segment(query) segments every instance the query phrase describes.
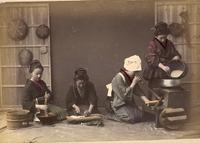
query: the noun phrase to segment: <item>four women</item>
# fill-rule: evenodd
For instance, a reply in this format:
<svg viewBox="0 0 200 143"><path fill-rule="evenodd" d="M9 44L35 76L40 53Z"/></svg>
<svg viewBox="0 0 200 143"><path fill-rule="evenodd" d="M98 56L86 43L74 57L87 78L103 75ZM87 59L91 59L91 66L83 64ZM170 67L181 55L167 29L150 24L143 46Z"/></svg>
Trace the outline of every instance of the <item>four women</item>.
<svg viewBox="0 0 200 143"><path fill-rule="evenodd" d="M144 93L140 88L138 84L140 77L136 74L142 70L141 65L141 60L139 56L135 55L124 60L124 67L116 75L113 79L111 84L112 88L112 93L113 99L111 107L114 113L118 120L133 123L137 122L142 120L142 111L138 108L134 102L134 98ZM155 27L154 38L150 43L148 49L148 54L146 57L147 66L144 71L144 78L149 80L149 85L153 86L154 79L163 78L167 77L170 69L167 65L168 62L172 60L177 60L181 58L180 54L176 50L172 42L167 39L167 35L170 34L166 23L160 22ZM66 105L67 113L71 115L83 115L87 116L91 114L97 112L97 97L95 88L93 83L90 81L86 70L82 68L78 68L74 73L74 82L69 88L68 92L66 96ZM30 66L31 79L27 80L25 88L25 95L23 101L23 108L30 110L30 112L34 114L38 109L43 110L52 109L51 106L41 105L38 102L40 98L44 101L50 101L52 96L51 91L47 87L46 83L41 79L43 71L44 70L42 66L39 61L34 61ZM55 112L61 117L58 119L62 119L65 115L63 111L57 107L60 112Z"/></svg>

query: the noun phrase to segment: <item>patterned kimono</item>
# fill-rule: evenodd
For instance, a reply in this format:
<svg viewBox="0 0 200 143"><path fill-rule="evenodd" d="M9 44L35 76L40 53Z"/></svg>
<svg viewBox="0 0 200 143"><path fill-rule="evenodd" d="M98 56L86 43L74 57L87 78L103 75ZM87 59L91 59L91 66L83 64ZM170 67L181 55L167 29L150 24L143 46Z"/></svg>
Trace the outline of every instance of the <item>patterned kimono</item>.
<svg viewBox="0 0 200 143"><path fill-rule="evenodd" d="M49 94L51 95L50 97L52 98L52 93L48 88L46 84L43 80L37 81L39 82L34 82L30 80L27 80L25 87L24 95L23 97L23 101L22 103L23 109L29 110L32 114L35 114L37 110L35 106L35 101L37 97L39 104L44 104L44 97L45 93ZM64 109L61 108L57 106L50 104L48 104L48 108L49 112L51 112L57 115L57 119L60 120L66 119L65 118L66 115Z"/></svg>
<svg viewBox="0 0 200 143"><path fill-rule="evenodd" d="M154 38L149 44L148 49L148 53L146 57L146 60L147 66L145 67L143 75L145 79L149 80L153 79L168 78L168 77L167 73L158 67L158 64L161 63L165 65L166 65L172 60L174 56L179 56L181 59L181 56L175 48L173 43L169 40L167 39L165 43L161 43L158 39Z"/></svg>
<svg viewBox="0 0 200 143"><path fill-rule="evenodd" d="M131 85L132 79L122 70L113 78L112 83L112 89L113 97L112 108L116 117L117 118L121 121L129 122L130 123L134 123L142 120L142 111L140 111L134 102L134 96L139 96L143 95L143 92L137 83L134 88L130 88L130 83Z"/></svg>

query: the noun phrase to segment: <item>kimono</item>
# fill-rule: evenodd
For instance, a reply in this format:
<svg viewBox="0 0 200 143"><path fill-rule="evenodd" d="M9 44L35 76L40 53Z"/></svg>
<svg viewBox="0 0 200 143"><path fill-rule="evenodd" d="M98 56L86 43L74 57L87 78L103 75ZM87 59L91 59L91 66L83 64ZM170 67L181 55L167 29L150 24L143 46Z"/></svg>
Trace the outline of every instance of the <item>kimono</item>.
<svg viewBox="0 0 200 143"><path fill-rule="evenodd" d="M133 79L132 79L122 70L113 78L112 83L112 88L113 100L111 105L115 115L120 121L126 121L124 122L134 123L142 120L142 112L136 105L134 100L134 96L139 96L143 95L143 92L137 83L134 88L130 88L130 85Z"/></svg>
<svg viewBox="0 0 200 143"><path fill-rule="evenodd" d="M93 83L89 81L88 81L85 86L85 90L84 95L81 96L79 93L75 84L71 85L66 96L66 107L69 114L76 114L73 112L73 108L72 105L75 104L80 107L84 107L86 110L86 108L88 109L90 104L94 105L93 111L92 111L93 113L97 112L97 97L95 87Z"/></svg>
<svg viewBox="0 0 200 143"><path fill-rule="evenodd" d="M155 79L168 78L168 77L167 73L158 67L158 64L161 63L165 65L166 65L172 60L174 56L179 56L181 59L181 56L175 48L173 43L169 40L167 39L165 43L161 43L158 39L154 38L149 44L148 49L148 53L146 56L146 62L147 64L144 70L143 77L147 80Z"/></svg>
<svg viewBox="0 0 200 143"><path fill-rule="evenodd" d="M50 101L52 101L52 92L49 90L46 84L43 80L40 80L36 82L30 81L32 80L27 80L25 87L23 99L22 103L23 109L29 110L31 112L29 113L35 114L37 110L35 106L35 101L37 97L39 104L44 104L44 97L45 93L51 95L50 97ZM53 113L57 115L57 119L60 120L66 119L65 118L65 113L64 109L61 108L57 106L50 104L48 104L48 111Z"/></svg>

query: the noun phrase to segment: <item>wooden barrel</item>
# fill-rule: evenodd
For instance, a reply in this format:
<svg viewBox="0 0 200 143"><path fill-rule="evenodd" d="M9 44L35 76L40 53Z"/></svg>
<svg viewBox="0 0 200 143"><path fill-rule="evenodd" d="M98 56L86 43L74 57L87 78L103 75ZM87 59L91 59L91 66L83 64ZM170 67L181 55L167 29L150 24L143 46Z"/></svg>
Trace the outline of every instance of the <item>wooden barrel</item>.
<svg viewBox="0 0 200 143"><path fill-rule="evenodd" d="M29 124L30 118L30 114L28 110L24 110L20 109L21 110L12 110L7 112L7 128L10 129L16 129L28 126Z"/></svg>

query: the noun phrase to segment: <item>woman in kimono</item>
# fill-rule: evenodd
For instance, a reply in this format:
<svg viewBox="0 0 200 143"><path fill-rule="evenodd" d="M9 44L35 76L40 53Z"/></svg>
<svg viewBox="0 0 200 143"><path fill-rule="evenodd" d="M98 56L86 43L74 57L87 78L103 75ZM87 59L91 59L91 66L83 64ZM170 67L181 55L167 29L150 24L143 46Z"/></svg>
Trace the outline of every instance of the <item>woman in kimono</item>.
<svg viewBox="0 0 200 143"><path fill-rule="evenodd" d="M157 80L159 79L170 78L169 76L170 72L170 68L168 65L170 61L175 60L180 60L181 58L181 56L175 48L173 43L169 40L167 38L169 31L167 24L163 22L159 22L155 27L154 36L155 34L155 36L152 41L150 41L148 48L148 53L146 56L146 62L147 64L144 70L143 76L148 82L148 84L149 88L153 89L154 88L159 87ZM151 99L153 99L152 93L150 92L149 91L148 96Z"/></svg>
<svg viewBox="0 0 200 143"><path fill-rule="evenodd" d="M136 105L134 100L134 96L139 96L143 95L143 92L137 83L141 80L139 76L136 75L137 72L141 71L141 60L139 56L135 55L125 59L124 63L124 67L116 75L113 79L111 84L112 88L112 92L113 100L111 106L115 115L113 119L115 120L127 122L132 123L138 122L142 120L142 112Z"/></svg>
<svg viewBox="0 0 200 143"><path fill-rule="evenodd" d="M74 74L74 82L69 88L68 92L66 96L66 106L68 113L68 114L75 115L80 115L82 114L88 116L92 113L96 113L97 111L97 97L95 88L94 84L90 81L86 70L82 68L80 68L76 70Z"/></svg>
<svg viewBox="0 0 200 143"><path fill-rule="evenodd" d="M31 78L26 81L23 100L22 105L24 110L25 109L29 110L32 115L33 115L38 111L48 111L53 113L57 115L57 119L60 120L66 119L65 118L65 113L64 109L61 108L51 104L47 104L52 100L52 93L48 88L45 82L42 79L41 80L44 69L40 62L37 60L33 60L31 64L30 63L30 67L29 71L31 75Z"/></svg>
<svg viewBox="0 0 200 143"><path fill-rule="evenodd" d="M168 73L169 75L170 69L170 68L168 65L169 62L173 60L178 60L182 57L181 56L175 48L173 43L169 40L167 38L169 31L167 24L163 22L160 22L155 26L154 37L152 41L150 41L148 48L148 53L146 56L146 61L147 65L145 69L144 70L144 78L148 80L149 80L149 85L153 85L152 82L156 79L169 78Z"/></svg>

